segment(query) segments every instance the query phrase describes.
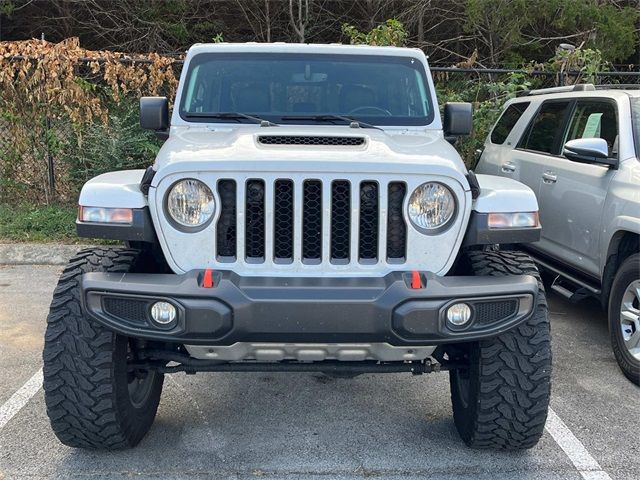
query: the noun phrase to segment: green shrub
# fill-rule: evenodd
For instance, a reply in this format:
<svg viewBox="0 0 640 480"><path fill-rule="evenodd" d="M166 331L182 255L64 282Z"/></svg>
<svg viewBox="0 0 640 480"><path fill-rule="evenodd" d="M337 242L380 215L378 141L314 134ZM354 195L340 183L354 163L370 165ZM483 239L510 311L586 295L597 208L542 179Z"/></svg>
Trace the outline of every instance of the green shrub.
<svg viewBox="0 0 640 480"><path fill-rule="evenodd" d="M152 132L142 129L139 124L139 112L137 99L131 98L125 98L118 104L109 105L108 123L96 122L76 127L64 147L64 151L59 157L68 173L68 177L73 186L75 195L87 180L102 173L118 170L145 168L152 164L159 150L160 144Z"/></svg>

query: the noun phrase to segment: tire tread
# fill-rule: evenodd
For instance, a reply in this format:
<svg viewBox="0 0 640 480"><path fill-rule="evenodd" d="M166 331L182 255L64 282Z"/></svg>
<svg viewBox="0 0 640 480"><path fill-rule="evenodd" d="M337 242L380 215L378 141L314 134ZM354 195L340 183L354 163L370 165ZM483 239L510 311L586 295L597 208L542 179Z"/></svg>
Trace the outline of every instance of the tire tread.
<svg viewBox="0 0 640 480"><path fill-rule="evenodd" d="M468 253L471 269L477 276L532 275L537 279L539 290L533 315L523 324L496 337L479 342L479 379L480 385L474 417L464 426L456 423L465 442L473 448L493 448L514 450L530 448L537 444L543 432L550 398L551 370L551 351L548 309L543 286L536 266L527 254L516 251L505 251L489 252L476 251ZM454 401L454 415L462 413Z"/></svg>
<svg viewBox="0 0 640 480"><path fill-rule="evenodd" d="M123 425L116 403L114 384L113 355L116 335L102 326L91 321L83 315L79 284L81 276L88 272L128 272L135 265L139 251L131 249L116 247L99 247L83 250L71 259L61 275L54 292L47 323L43 356L44 389L47 412L54 432L61 442L72 447L96 449L119 449L132 446L132 435Z"/></svg>

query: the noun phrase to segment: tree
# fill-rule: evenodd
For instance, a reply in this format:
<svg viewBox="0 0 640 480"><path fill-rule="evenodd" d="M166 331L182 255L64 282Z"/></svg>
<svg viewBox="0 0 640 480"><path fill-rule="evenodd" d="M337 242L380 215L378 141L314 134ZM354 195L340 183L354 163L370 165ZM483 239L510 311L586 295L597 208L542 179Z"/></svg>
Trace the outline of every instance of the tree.
<svg viewBox="0 0 640 480"><path fill-rule="evenodd" d="M295 0L296 6L296 12L294 15L294 0L289 0L289 8L290 22L299 40L299 43L305 43L305 33L310 17L310 0Z"/></svg>
<svg viewBox="0 0 640 480"><path fill-rule="evenodd" d="M389 19L383 24L379 25L368 32L361 32L353 26L348 24L342 24L342 30L343 34L350 38L350 44L362 44L384 46L405 46L407 37L407 33L402 23L395 19Z"/></svg>
<svg viewBox="0 0 640 480"><path fill-rule="evenodd" d="M453 65L470 58L477 49L476 66L517 65L526 60L544 61L552 56L560 43L584 44L584 48L599 49L605 60L614 63L640 63L640 11L637 0L162 0L0 0L1 35L4 40L39 38L42 32L47 40L57 42L76 35L84 47L96 50L106 49L135 52L181 53L193 43L210 41L220 31L229 42L259 41L264 42L282 41L326 43L338 41L342 34L341 24L347 23L362 32L369 32L389 18L395 18L405 25L407 45L424 49L432 63Z"/></svg>

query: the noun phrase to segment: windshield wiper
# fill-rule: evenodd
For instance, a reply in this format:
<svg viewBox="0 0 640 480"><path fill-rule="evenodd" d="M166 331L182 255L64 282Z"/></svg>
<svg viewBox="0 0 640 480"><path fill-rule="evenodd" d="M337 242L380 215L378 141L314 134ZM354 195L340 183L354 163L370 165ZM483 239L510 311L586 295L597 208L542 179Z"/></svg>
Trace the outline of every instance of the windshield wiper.
<svg viewBox="0 0 640 480"><path fill-rule="evenodd" d="M278 124L258 117L238 112L193 112L189 113L185 113L185 118L197 118L228 119L232 120L247 119L259 124L263 127L275 126L279 126Z"/></svg>
<svg viewBox="0 0 640 480"><path fill-rule="evenodd" d="M308 120L320 122L332 122L339 120L349 122L351 128L370 128L377 129L383 131L383 129L374 125L355 119L352 117L338 115L332 114L327 114L323 115L313 115L287 116L283 116L281 120Z"/></svg>

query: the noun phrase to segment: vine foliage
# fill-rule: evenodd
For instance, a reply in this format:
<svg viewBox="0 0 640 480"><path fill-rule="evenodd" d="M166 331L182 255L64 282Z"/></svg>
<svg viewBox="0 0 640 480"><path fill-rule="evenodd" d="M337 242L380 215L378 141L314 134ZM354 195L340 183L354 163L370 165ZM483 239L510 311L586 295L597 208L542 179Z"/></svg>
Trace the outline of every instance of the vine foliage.
<svg viewBox="0 0 640 480"><path fill-rule="evenodd" d="M55 200L74 202L80 184L91 176L103 172L86 157L80 162L84 167L78 172L80 150L91 151L91 140L110 139L117 141L119 137L113 126L124 123L132 124L121 115L136 116L131 106L141 95L165 95L173 99L177 87L176 58L153 53L134 55L109 51L93 51L81 48L77 38L71 38L56 44L40 40L0 42L0 201L14 203L50 203ZM150 163L154 157L141 153L131 154L131 149L115 146L115 155L124 155L119 162L132 168ZM133 139L144 142L154 142L136 126L137 131L129 132ZM153 149L147 148L136 151L149 153Z"/></svg>

